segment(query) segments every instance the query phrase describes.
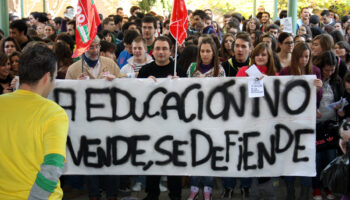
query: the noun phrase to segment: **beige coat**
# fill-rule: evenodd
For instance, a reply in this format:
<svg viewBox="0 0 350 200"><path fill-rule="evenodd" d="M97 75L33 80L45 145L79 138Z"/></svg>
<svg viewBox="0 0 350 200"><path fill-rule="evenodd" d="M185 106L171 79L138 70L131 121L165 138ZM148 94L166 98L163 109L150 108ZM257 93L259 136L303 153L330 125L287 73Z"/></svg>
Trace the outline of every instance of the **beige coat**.
<svg viewBox="0 0 350 200"><path fill-rule="evenodd" d="M107 72L116 76L117 78L120 77L120 70L117 64L111 59L106 57L100 56L100 61L99 59L100 64L100 68L98 76L96 77L91 73L89 68L85 62L84 63L84 71L90 78L91 79L100 79L104 78L103 75ZM65 79L78 79L82 72L81 65L82 67L82 59L79 60L71 65L70 65L67 71Z"/></svg>

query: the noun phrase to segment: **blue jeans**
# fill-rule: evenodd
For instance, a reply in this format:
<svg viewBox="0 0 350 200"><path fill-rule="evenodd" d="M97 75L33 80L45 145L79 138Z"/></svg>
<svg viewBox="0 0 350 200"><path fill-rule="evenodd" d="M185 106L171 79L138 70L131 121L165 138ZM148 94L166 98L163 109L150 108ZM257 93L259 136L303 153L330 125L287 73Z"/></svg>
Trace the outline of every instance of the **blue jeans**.
<svg viewBox="0 0 350 200"><path fill-rule="evenodd" d="M325 167L333 160L336 158L336 149L330 149L328 150L323 151L319 152L316 152L316 164L317 176L312 179L312 184L314 189L317 188L321 188L320 175L320 174Z"/></svg>
<svg viewBox="0 0 350 200"><path fill-rule="evenodd" d="M90 198L95 197L101 198L100 197L100 187L101 189L103 185L104 190L105 188L107 198L117 197L117 193L119 188L119 180L120 182L119 176L115 175L88 175L90 176L86 176L87 180L87 185L88 193Z"/></svg>
<svg viewBox="0 0 350 200"><path fill-rule="evenodd" d="M205 187L206 186L212 187L213 185L213 177L201 176L192 176L191 179L191 186L194 186L199 187L199 186L202 179L202 183Z"/></svg>
<svg viewBox="0 0 350 200"><path fill-rule="evenodd" d="M312 177L300 177L300 183L302 186L311 187L312 185ZM283 178L286 183L294 183L296 178L298 177L296 176L287 176L283 177Z"/></svg>
<svg viewBox="0 0 350 200"><path fill-rule="evenodd" d="M234 188L236 184L236 180L239 179L240 179L240 188L250 188L251 186L252 178L242 178L226 177L222 177L222 184L224 188L233 189L234 189Z"/></svg>

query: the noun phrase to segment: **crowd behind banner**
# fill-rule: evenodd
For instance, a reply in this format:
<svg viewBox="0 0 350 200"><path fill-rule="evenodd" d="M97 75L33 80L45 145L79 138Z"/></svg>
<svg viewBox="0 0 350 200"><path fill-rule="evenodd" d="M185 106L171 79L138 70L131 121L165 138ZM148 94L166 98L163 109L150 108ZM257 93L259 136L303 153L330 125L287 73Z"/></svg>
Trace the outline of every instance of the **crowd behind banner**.
<svg viewBox="0 0 350 200"><path fill-rule="evenodd" d="M336 195L322 185L319 178L321 170L338 155L343 154L339 147L339 139L336 128L340 121L350 117L350 78L350 13L345 16L338 16L336 11L325 9L319 14L314 14L312 7L301 8L297 22L297 34L288 33L281 22L287 17L287 11L281 11L278 20L272 21L270 13L260 6L257 15L246 19L239 13L222 13L222 16L214 16L211 9L188 11L189 21L188 33L184 43L178 46L178 51L175 55L176 40L169 34L170 16L161 16L154 12L143 13L139 7L133 6L130 10L130 18L124 13L123 8L117 8L116 13L108 16L100 16L102 22L98 28L98 36L94 38L89 49L80 58L72 59L72 53L76 48L75 44L76 24L73 7L68 6L63 16L53 16L47 13L33 12L24 20L10 14L10 37L5 37L0 31L0 94L13 92L18 86L18 64L23 52L39 44L48 46L57 58L57 79L73 79L77 80L100 79L112 80L116 78L152 78L155 82L158 78L195 77L199 78L214 77L248 77L250 66L254 66L264 76L258 77L291 75L295 76L315 74L317 78L313 81L317 91L317 112L313 114L317 117L316 132L316 177L280 177L240 178L228 177L221 178L223 190L219 198L228 199L232 197L236 181L240 180L242 195L251 199L277 199L276 182L284 180L286 188L286 199L296 199L294 181L300 178L300 199L308 199L312 193L313 199L335 199ZM90 199L101 198L100 189L105 190L108 198L112 200L125 191L141 191L144 187L147 193L146 200L158 199L160 192L169 190L170 199L181 199L182 187L190 186L189 200L197 199L202 184L204 200L212 199L213 177L215 173L209 176L189 177L167 176L167 187L163 184L160 176L137 176L135 182L131 185L130 176L81 176L77 175L61 177L65 198L73 198L82 194L86 185ZM350 195L344 195L342 199L350 199ZM177 60L177 66L173 65L175 56ZM222 24L215 20L223 18ZM178 73L174 74L174 66ZM134 90L132 85L129 90Z"/></svg>

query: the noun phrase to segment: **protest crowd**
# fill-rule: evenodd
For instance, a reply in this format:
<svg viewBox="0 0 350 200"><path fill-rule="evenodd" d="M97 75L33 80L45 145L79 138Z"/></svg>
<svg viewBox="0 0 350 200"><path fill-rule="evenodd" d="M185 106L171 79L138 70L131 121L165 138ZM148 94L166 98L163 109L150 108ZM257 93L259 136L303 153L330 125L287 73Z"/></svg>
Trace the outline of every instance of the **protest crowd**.
<svg viewBox="0 0 350 200"><path fill-rule="evenodd" d="M39 67L57 62L57 79L72 79L76 80L146 78L151 78L156 82L157 78L176 77L190 78L223 77L247 77L246 70L253 65L265 76L284 76L317 75L313 85L317 88L316 165L317 177L247 177L243 178L227 177L220 178L223 187L219 199L231 199L237 181L239 181L242 198L251 199L277 199L276 182L284 181L286 189L285 200L308 199L311 195L315 200L340 198L350 200L350 195L337 196L320 182L320 173L332 160L346 151L345 145L350 138L349 132L336 140L336 145L325 145L321 143L323 131L328 129L332 122L339 122L350 117L350 105L338 105L329 110L328 105L343 99L350 103L350 22L350 14L341 17L333 10L326 9L317 15L312 13L312 7L301 8L297 22L297 34L285 32L281 20L287 16L287 11L281 11L278 20L273 21L269 12L265 11L264 7L259 7L257 15L245 18L239 13L226 13L221 16L223 23L216 21L219 17L213 15L211 9L188 11L189 20L186 41L178 45L175 53L176 41L169 31L170 16L161 16L154 12L142 13L140 7L134 6L130 10L130 18L125 14L123 8L117 8L116 13L108 16L100 15L101 23L98 27L98 32L87 51L77 58L71 58L76 47L75 34L77 33L75 17L69 14L74 7L67 7L65 15L61 17L39 12L31 12L28 18L19 19L15 16L10 15L9 38L0 33L0 101L1 123L8 119L23 120L23 123L31 123L17 116L22 115L35 117L36 109L20 106L31 102L30 107L41 101L40 107L53 106L40 115L45 118L45 130L56 132L61 134L44 139L50 142L36 141L36 145L45 145L37 149L34 145L21 150L5 151L12 148L7 140L14 139L16 135L8 136L3 132L22 131L6 126L0 128L0 172L0 199L55 199L51 193L58 199L64 194L65 199L73 198L86 192L91 200L101 199L101 190L105 193L107 199L116 200L120 192L145 190L147 194L144 200L158 200L161 192L169 191L169 199L176 200L184 199L195 200L202 191L204 200L214 199L212 193L215 175L186 177L174 176L167 176L166 185L162 176L90 175L64 175L60 177L65 156L65 145L65 140L67 133L68 120L61 109L36 96L31 100L23 89L32 87L35 82L51 84L44 81L55 79L56 72L51 69L40 70ZM19 165L5 164L18 161L20 152L33 150L43 153L41 159L28 157L32 161L24 161ZM296 196L295 187L296 178L300 180L300 192ZM185 198L182 193L183 187L190 187L190 193ZM16 133L23 144L28 143L28 138ZM43 90L44 98L50 91L52 84ZM18 114L14 119L11 115L3 115L6 111ZM174 74L175 57L177 59L176 74ZM15 99L19 96L27 96L25 100ZM57 120L61 125L52 122L53 118ZM12 105L18 108L9 111ZM18 125L24 130L26 125ZM16 89L20 82L20 90Z"/></svg>

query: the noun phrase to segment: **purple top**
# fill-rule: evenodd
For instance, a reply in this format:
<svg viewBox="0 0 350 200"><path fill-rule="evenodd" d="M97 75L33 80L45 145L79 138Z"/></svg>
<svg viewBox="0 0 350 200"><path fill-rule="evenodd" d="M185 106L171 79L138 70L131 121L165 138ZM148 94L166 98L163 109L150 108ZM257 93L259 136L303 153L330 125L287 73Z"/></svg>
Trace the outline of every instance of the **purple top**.
<svg viewBox="0 0 350 200"><path fill-rule="evenodd" d="M208 25L210 26L205 27L202 32L204 34L213 34L217 35L216 31L215 30L212 25Z"/></svg>
<svg viewBox="0 0 350 200"><path fill-rule="evenodd" d="M201 73L204 74L210 70L213 66L212 64L206 65L202 64L200 65L201 69Z"/></svg>

